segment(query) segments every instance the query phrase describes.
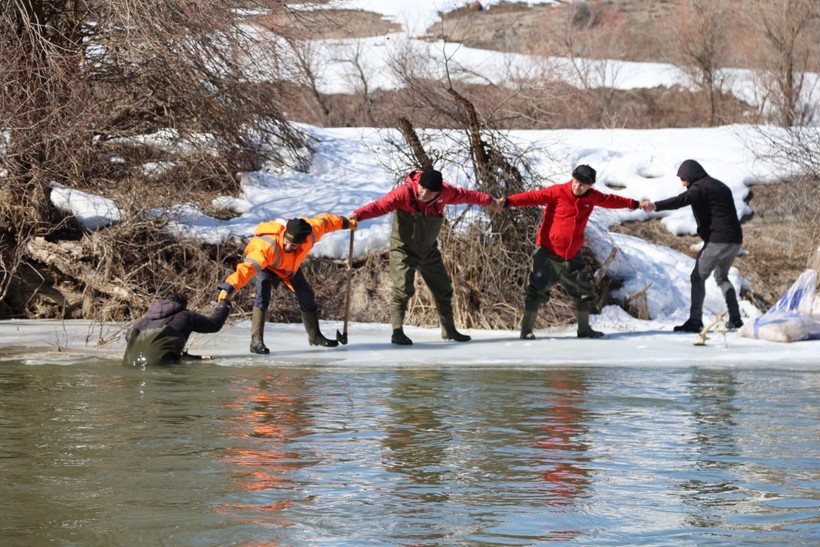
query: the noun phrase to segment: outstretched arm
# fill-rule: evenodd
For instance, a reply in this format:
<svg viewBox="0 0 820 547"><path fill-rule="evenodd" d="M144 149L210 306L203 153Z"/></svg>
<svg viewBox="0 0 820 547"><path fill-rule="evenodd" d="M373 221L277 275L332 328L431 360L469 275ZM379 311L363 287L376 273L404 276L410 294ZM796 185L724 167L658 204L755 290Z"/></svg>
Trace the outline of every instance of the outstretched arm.
<svg viewBox="0 0 820 547"><path fill-rule="evenodd" d="M231 302L229 297L223 299L219 304L214 312L210 317L191 312L191 323L193 332L206 333L211 333L219 331L224 324L231 311Z"/></svg>
<svg viewBox="0 0 820 547"><path fill-rule="evenodd" d="M399 208L404 204L409 202L411 198L410 189L405 185L399 185L381 198L368 204L356 209L351 217L355 217L357 221L370 219L385 215Z"/></svg>

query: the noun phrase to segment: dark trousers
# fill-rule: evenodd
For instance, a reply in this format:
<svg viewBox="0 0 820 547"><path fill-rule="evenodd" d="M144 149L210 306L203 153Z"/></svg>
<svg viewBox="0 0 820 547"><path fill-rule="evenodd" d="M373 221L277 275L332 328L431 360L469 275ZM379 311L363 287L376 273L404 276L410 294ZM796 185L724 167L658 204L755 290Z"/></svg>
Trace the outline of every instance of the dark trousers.
<svg viewBox="0 0 820 547"><path fill-rule="evenodd" d="M576 308L583 306L589 306L589 302L594 298L593 288L586 270L585 263L580 252L568 261L542 247L534 253L532 267L528 285L525 291L525 311L538 311L539 307L549 301L551 289L558 283L565 289L569 296L575 300Z"/></svg>
<svg viewBox="0 0 820 547"><path fill-rule="evenodd" d="M706 280L714 272L715 280L723 295L726 302L730 319L735 320L741 319L735 290L728 278L729 271L735 258L741 250L741 244L729 243L705 243L697 256L695 266L690 276L691 286L690 320L702 321L703 305L706 293L705 286Z"/></svg>
<svg viewBox="0 0 820 547"><path fill-rule="evenodd" d="M271 299L272 288L279 284L284 284L284 281L276 274L267 270L263 270L255 275L256 291L254 306L263 310L267 310ZM315 293L309 283L300 268L291 279L291 285L292 285L299 304L300 310L304 312L316 312L318 308L315 298Z"/></svg>

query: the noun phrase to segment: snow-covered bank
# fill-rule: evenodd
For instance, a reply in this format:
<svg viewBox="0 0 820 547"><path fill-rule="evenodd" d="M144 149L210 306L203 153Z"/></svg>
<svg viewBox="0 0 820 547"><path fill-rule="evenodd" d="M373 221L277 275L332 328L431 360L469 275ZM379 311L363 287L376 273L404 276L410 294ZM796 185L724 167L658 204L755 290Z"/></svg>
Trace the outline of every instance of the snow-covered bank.
<svg viewBox="0 0 820 547"><path fill-rule="evenodd" d="M697 159L711 175L725 182L732 190L740 217L753 212L745 201L751 185L778 181L784 167L756 159L753 148L761 149L760 134L751 125L698 129L512 131L508 137L523 150L529 150L533 169L549 183L566 182L574 166L586 162L598 171L597 189L637 199L661 200L684 191L676 174L679 163L688 158ZM250 236L258 223L279 217L288 218L331 212L344 215L390 191L397 180L386 161L390 150L386 140L391 131L368 128L333 129L304 127L316 140L316 154L308 173L294 170L264 170L243 174L241 194L235 197L222 196L214 204L239 214L229 220L214 219L188 204L181 204L176 210L165 213L175 220L170 225L177 235L214 243ZM625 299L649 285L647 296L652 319L683 322L688 312L689 277L695 258L634 238L609 233L610 227L626 221L645 221L659 216L669 231L676 234L695 234L696 224L690 207L652 215L639 211L595 209L587 230L587 241L602 263L614 244L620 254L608 273L624 284L617 296ZM362 222L355 238L355 255L388 249L392 214ZM61 192L59 196L78 196L55 204L82 219L89 219L89 229L101 226L100 213L110 209L110 202L102 196L97 207L87 194ZM346 258L349 240L347 232L336 232L321 239L311 253L317 257ZM471 187L474 178L469 159L462 153L461 161L438 166L448 181L459 186ZM724 298L711 278L707 283L706 314L717 314L724 310ZM735 261L730 278L739 294L743 282L743 262L755 258L744 256ZM751 304L743 304L746 318L759 314ZM456 216L462 208L448 208L448 216Z"/></svg>

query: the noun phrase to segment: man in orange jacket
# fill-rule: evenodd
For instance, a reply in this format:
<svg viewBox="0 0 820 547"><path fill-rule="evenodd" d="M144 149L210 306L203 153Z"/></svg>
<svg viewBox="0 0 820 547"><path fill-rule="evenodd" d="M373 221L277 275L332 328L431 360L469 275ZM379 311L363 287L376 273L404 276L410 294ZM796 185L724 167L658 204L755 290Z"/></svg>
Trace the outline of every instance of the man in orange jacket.
<svg viewBox="0 0 820 547"><path fill-rule="evenodd" d="M218 285L219 293L217 301L230 296L249 282L251 278L255 278L257 290L253 307L250 352L260 354L269 354L269 349L264 345L263 337L265 318L274 284L283 284L296 294L310 345L317 346L333 347L338 345L338 341L325 338L319 330L318 308L313 290L300 268L301 263L318 240L328 233L344 229L355 230L356 224L355 220L332 214L321 214L311 218L277 219L259 224L245 249L245 259L227 279Z"/></svg>

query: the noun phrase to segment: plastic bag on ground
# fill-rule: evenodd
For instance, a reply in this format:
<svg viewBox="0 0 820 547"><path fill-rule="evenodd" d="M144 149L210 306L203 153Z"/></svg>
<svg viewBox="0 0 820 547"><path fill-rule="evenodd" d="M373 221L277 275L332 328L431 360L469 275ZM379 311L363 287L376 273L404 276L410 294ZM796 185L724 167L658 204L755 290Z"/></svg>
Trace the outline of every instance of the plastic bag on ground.
<svg viewBox="0 0 820 547"><path fill-rule="evenodd" d="M778 342L793 342L803 340L820 339L820 299L816 294L817 273L813 270L805 270L774 306L763 315L750 322L746 323L739 332L742 336Z"/></svg>

